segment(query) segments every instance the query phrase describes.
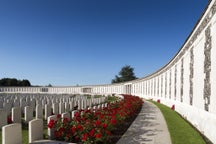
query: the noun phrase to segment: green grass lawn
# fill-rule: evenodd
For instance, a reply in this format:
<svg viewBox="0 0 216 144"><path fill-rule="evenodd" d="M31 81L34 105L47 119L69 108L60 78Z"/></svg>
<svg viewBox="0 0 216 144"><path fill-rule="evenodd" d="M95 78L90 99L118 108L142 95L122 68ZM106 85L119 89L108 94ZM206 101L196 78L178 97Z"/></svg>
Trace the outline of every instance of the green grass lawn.
<svg viewBox="0 0 216 144"><path fill-rule="evenodd" d="M196 130L186 121L176 112L172 110L168 107L164 105L160 104L156 102L150 101L153 103L160 109L163 114L168 126L169 131L171 136L172 144L206 144L206 143L202 137L197 130Z"/></svg>

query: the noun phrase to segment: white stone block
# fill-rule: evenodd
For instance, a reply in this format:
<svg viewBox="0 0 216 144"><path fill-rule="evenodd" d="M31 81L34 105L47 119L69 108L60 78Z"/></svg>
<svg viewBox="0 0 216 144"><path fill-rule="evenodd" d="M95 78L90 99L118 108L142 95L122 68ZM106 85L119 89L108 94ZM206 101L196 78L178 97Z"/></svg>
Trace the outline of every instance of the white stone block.
<svg viewBox="0 0 216 144"><path fill-rule="evenodd" d="M44 117L46 121L47 119L51 114L51 108L50 104L46 104L45 107L45 116Z"/></svg>
<svg viewBox="0 0 216 144"><path fill-rule="evenodd" d="M52 108L53 108L53 112L55 115L59 114L59 104L57 103L53 103Z"/></svg>
<svg viewBox="0 0 216 144"><path fill-rule="evenodd" d="M33 118L33 110L30 106L26 106L25 109L25 122L28 122L32 120Z"/></svg>
<svg viewBox="0 0 216 144"><path fill-rule="evenodd" d="M66 113L61 114L62 120L65 118L67 118L69 121L70 117L70 113L66 112Z"/></svg>
<svg viewBox="0 0 216 144"><path fill-rule="evenodd" d="M30 108L31 106L34 110L36 107L36 101L34 99L30 101Z"/></svg>
<svg viewBox="0 0 216 144"><path fill-rule="evenodd" d="M54 132L55 130L53 127L52 129L48 128L48 138L52 140L53 139L55 138ZM51 116L49 116L47 122L49 125L50 120L54 120L55 122L57 120L57 116L55 115Z"/></svg>
<svg viewBox="0 0 216 144"><path fill-rule="evenodd" d="M65 112L68 112L70 110L69 103L67 102L65 102Z"/></svg>
<svg viewBox="0 0 216 144"><path fill-rule="evenodd" d="M36 105L36 119L43 119L43 110L41 105Z"/></svg>
<svg viewBox="0 0 216 144"><path fill-rule="evenodd" d="M61 114L65 112L65 108L64 103L59 103L59 114Z"/></svg>
<svg viewBox="0 0 216 144"><path fill-rule="evenodd" d="M14 107L19 107L20 105L20 103L18 99L14 100L13 108Z"/></svg>
<svg viewBox="0 0 216 144"><path fill-rule="evenodd" d="M74 108L74 101L71 101L69 102L70 106L70 110L71 112Z"/></svg>
<svg viewBox="0 0 216 144"><path fill-rule="evenodd" d="M41 119L34 119L36 120L31 120L29 123L29 143L31 143L37 140L42 140L43 138L43 120Z"/></svg>
<svg viewBox="0 0 216 144"><path fill-rule="evenodd" d="M12 119L13 123L21 123L21 108L19 107L13 107L12 110Z"/></svg>
<svg viewBox="0 0 216 144"><path fill-rule="evenodd" d="M10 103L5 103L4 108L4 109L7 113L7 115L9 115L12 107L12 103L8 102Z"/></svg>
<svg viewBox="0 0 216 144"><path fill-rule="evenodd" d="M0 110L0 130L3 126L7 125L7 112L5 110L1 109Z"/></svg>
<svg viewBox="0 0 216 144"><path fill-rule="evenodd" d="M75 114L77 111L78 110L75 110L71 112L71 118L74 118Z"/></svg>
<svg viewBox="0 0 216 144"><path fill-rule="evenodd" d="M21 124L15 123L16 124L12 124L2 127L2 144L22 144L22 135Z"/></svg>
<svg viewBox="0 0 216 144"><path fill-rule="evenodd" d="M0 101L0 109L3 109L3 101Z"/></svg>

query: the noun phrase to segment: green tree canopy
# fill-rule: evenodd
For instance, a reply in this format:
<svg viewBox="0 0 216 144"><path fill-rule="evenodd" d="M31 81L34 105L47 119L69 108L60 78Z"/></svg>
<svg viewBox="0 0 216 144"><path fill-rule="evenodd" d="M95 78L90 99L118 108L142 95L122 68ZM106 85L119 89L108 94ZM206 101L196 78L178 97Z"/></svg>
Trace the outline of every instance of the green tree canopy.
<svg viewBox="0 0 216 144"><path fill-rule="evenodd" d="M2 78L4 79L0 79L0 86L31 86L31 82L30 84L29 80L23 79L25 80L18 80L15 78Z"/></svg>
<svg viewBox="0 0 216 144"><path fill-rule="evenodd" d="M134 72L134 68L130 67L132 66L127 65L123 67L122 68L120 72L119 71L119 76L117 76L116 74L115 79L112 80L112 83L117 83L129 81L137 79L137 78L134 73L133 70Z"/></svg>

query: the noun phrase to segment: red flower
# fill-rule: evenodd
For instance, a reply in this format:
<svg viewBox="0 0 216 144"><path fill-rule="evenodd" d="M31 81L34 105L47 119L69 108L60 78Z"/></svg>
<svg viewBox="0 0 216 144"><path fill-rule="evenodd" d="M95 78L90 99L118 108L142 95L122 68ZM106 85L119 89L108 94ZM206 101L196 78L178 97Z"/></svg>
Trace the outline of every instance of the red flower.
<svg viewBox="0 0 216 144"><path fill-rule="evenodd" d="M110 122L112 125L115 125L117 122L115 118L112 118Z"/></svg>
<svg viewBox="0 0 216 144"><path fill-rule="evenodd" d="M100 126L101 124L102 123L98 120L95 122L96 126Z"/></svg>
<svg viewBox="0 0 216 144"><path fill-rule="evenodd" d="M8 116L7 119L7 123L10 124L12 123L12 119L11 116Z"/></svg>
<svg viewBox="0 0 216 144"><path fill-rule="evenodd" d="M77 127L77 129L80 129L78 130L83 131L83 127L79 124Z"/></svg>
<svg viewBox="0 0 216 144"><path fill-rule="evenodd" d="M74 115L74 117L79 117L80 115L79 111L78 113L77 111Z"/></svg>
<svg viewBox="0 0 216 144"><path fill-rule="evenodd" d="M106 129L108 125L107 124L103 124L103 128Z"/></svg>
<svg viewBox="0 0 216 144"><path fill-rule="evenodd" d="M68 118L64 118L63 121L64 125L65 124L69 121Z"/></svg>
<svg viewBox="0 0 216 144"><path fill-rule="evenodd" d="M51 119L48 124L48 128L52 129L55 123L56 122L52 119Z"/></svg>
<svg viewBox="0 0 216 144"><path fill-rule="evenodd" d="M82 141L86 141L88 137L88 134L86 132L84 135L83 133Z"/></svg>
<svg viewBox="0 0 216 144"><path fill-rule="evenodd" d="M175 105L172 105L171 109L174 110L175 110Z"/></svg>
<svg viewBox="0 0 216 144"><path fill-rule="evenodd" d="M111 135L111 132L110 131L106 131L107 135Z"/></svg>
<svg viewBox="0 0 216 144"><path fill-rule="evenodd" d="M98 133L94 136L99 139L100 138L103 136L99 133Z"/></svg>
<svg viewBox="0 0 216 144"><path fill-rule="evenodd" d="M58 119L61 118L61 114L57 114L57 117Z"/></svg>
<svg viewBox="0 0 216 144"><path fill-rule="evenodd" d="M100 115L100 119L103 119L104 117L104 115Z"/></svg>
<svg viewBox="0 0 216 144"><path fill-rule="evenodd" d="M92 129L89 134L92 138L93 137L95 133L95 129Z"/></svg>
<svg viewBox="0 0 216 144"><path fill-rule="evenodd" d="M71 129L71 132L74 134L76 130L76 127L74 125Z"/></svg>

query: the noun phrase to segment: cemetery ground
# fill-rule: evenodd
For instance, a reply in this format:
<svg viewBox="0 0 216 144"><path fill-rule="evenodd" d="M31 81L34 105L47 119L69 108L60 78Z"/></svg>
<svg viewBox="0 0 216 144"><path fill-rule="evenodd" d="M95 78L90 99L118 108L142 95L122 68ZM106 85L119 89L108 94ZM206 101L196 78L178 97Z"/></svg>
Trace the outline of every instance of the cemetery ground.
<svg viewBox="0 0 216 144"><path fill-rule="evenodd" d="M182 118L179 114L168 107L159 103L151 101L153 103L160 109L163 114L166 121L170 134L172 142L172 144L186 144L184 143L191 144L212 144L212 143L198 132L192 125ZM113 129L112 134L110 138L110 143L115 144L127 130L130 125L131 125L138 114L140 110L138 110L133 116L128 118L122 123L118 125ZM25 120L22 120L22 143L24 144L28 144L28 124L23 121ZM47 132L47 121L44 120L44 139L48 139ZM114 97L110 97L109 96L108 101L114 101L117 99ZM0 142L2 142L2 133L0 129Z"/></svg>

